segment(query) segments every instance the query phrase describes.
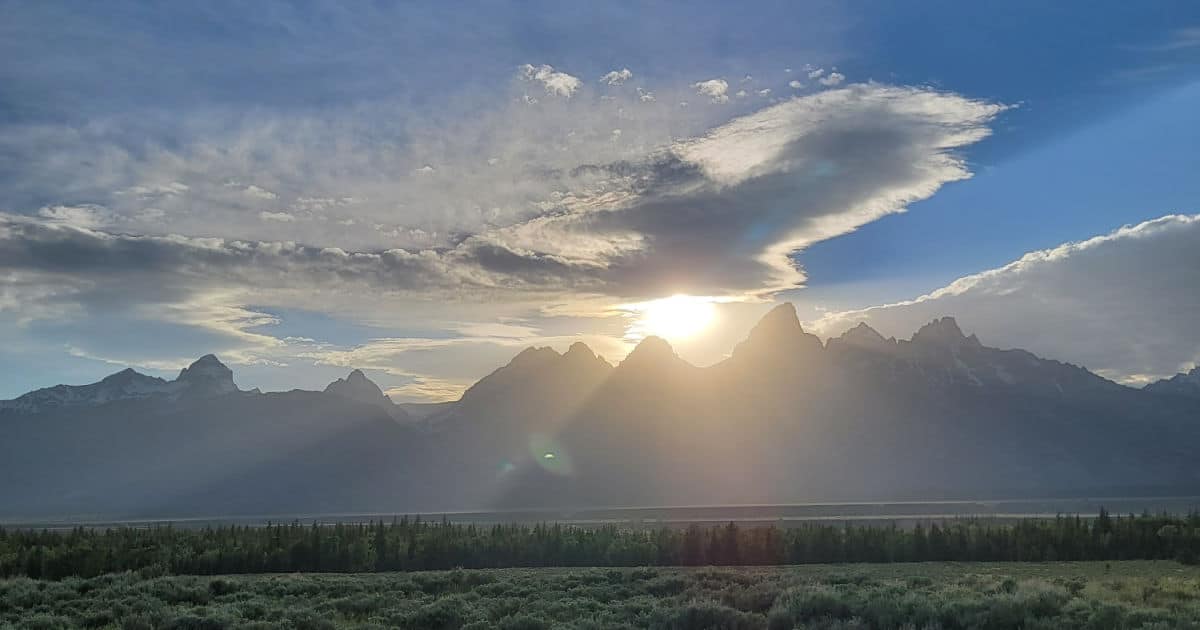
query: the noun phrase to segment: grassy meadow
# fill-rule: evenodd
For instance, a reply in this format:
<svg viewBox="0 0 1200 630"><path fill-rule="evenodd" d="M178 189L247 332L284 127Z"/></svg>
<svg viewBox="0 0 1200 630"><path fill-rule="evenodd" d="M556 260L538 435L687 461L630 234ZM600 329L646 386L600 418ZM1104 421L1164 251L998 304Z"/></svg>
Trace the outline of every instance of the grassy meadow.
<svg viewBox="0 0 1200 630"><path fill-rule="evenodd" d="M132 572L57 581L12 578L0 581L0 629L66 628L178 629L505 628L819 629L882 628L942 629L1200 628L1200 568L1167 561L1033 563L923 563L700 568L517 569L355 574L297 574L151 577Z"/></svg>

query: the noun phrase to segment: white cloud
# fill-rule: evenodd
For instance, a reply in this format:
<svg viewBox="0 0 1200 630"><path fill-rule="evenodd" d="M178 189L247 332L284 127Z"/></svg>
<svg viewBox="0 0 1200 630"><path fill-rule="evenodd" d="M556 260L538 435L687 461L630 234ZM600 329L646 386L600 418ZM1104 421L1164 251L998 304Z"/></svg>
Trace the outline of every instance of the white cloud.
<svg viewBox="0 0 1200 630"><path fill-rule="evenodd" d="M462 395L477 379L463 379L455 380L441 379L425 375L411 375L411 382L396 387L388 388L384 393L395 402L414 402L427 403L446 402L458 400Z"/></svg>
<svg viewBox="0 0 1200 630"><path fill-rule="evenodd" d="M247 195L258 199L269 200L273 200L278 198L277 194L271 191L255 185L247 185L243 191Z"/></svg>
<svg viewBox="0 0 1200 630"><path fill-rule="evenodd" d="M728 99L727 91L729 86L727 82L723 79L711 79L704 81L696 82L691 86L700 94L709 97L711 102L716 103L726 103Z"/></svg>
<svg viewBox="0 0 1200 630"><path fill-rule="evenodd" d="M284 212L272 212L264 211L259 213L259 218L264 221L291 222L297 220L294 215Z"/></svg>
<svg viewBox="0 0 1200 630"><path fill-rule="evenodd" d="M762 97L766 97L770 95L772 91L770 88L765 88L758 91L758 95Z"/></svg>
<svg viewBox="0 0 1200 630"><path fill-rule="evenodd" d="M53 222L83 228L98 228L110 226L115 222L115 217L106 207L94 204L83 204L81 205L61 205L47 206L39 209L38 216Z"/></svg>
<svg viewBox="0 0 1200 630"><path fill-rule="evenodd" d="M1045 357L1079 364L1108 377L1137 385L1187 369L1200 362L1200 330L1195 317L1200 305L1200 215L1169 215L1093 238L1027 254L1005 266L964 277L930 293L911 300L854 311L831 313L810 325L819 335L835 335L862 320L887 335L905 336L932 318L944 315L955 316L965 331L977 333L987 345L1024 348Z"/></svg>
<svg viewBox="0 0 1200 630"><path fill-rule="evenodd" d="M377 321L448 321L439 309L462 309L475 318L496 317L512 309L594 300L608 304L660 297L666 292L751 298L804 281L786 255L796 248L844 233L934 193L941 184L970 175L956 150L986 136L990 120L1001 108L951 94L866 84L794 99L728 120L724 108L677 106L689 86L664 87L661 100L643 102L635 91L615 91L620 107L585 98L559 99L550 107L525 108L516 82L510 98L471 119L405 126L403 148L375 116L257 121L233 132L191 129L195 141L111 160L114 171L136 173L145 181L188 181L187 198L165 197L155 201L170 223L134 223L144 205L124 196L113 231L96 220L77 226L54 218L0 215L0 303L16 322L73 313L96 313L118 301L129 308L110 316L131 326L154 313L177 326L202 326L163 305L209 304L234 309L282 307ZM232 316L203 351L241 352L241 360L289 360ZM243 192L249 174L289 201L285 208L263 208ZM71 182L95 181L102 192L138 185L86 170ZM455 175L454 185L411 170L425 161ZM81 326L78 346L101 356L117 356L94 346ZM491 367L504 356L472 361L473 370ZM446 373L413 370L445 380Z"/></svg>
<svg viewBox="0 0 1200 630"><path fill-rule="evenodd" d="M821 67L816 69L810 70L807 74L808 78L813 79L818 79L823 75L825 71Z"/></svg>
<svg viewBox="0 0 1200 630"><path fill-rule="evenodd" d="M544 64L536 67L527 63L520 69L522 77L528 81L536 81L542 84L547 94L570 98L583 83L580 79L564 72L554 70L552 66Z"/></svg>
<svg viewBox="0 0 1200 630"><path fill-rule="evenodd" d="M223 187L239 191L245 196L255 199L264 200L274 200L278 198L278 194L274 192L252 184L249 185L243 184L235 180L226 182Z"/></svg>
<svg viewBox="0 0 1200 630"><path fill-rule="evenodd" d="M632 78L633 74L628 68L622 68L624 69L610 71L601 77L601 81L611 86L617 86L621 85L626 81Z"/></svg>
<svg viewBox="0 0 1200 630"><path fill-rule="evenodd" d="M656 100L653 92L644 89L639 86L636 90L638 95L639 101L644 103L653 102Z"/></svg>
<svg viewBox="0 0 1200 630"><path fill-rule="evenodd" d="M190 189L189 186L179 182L171 182L167 184L139 185L116 191L115 195L132 195L144 200L148 200L161 197L174 196L186 193Z"/></svg>
<svg viewBox="0 0 1200 630"><path fill-rule="evenodd" d="M804 86L803 85L800 81L796 80L791 80L788 85L792 88L795 89L800 89Z"/></svg>
<svg viewBox="0 0 1200 630"><path fill-rule="evenodd" d="M748 93L744 90L739 90L739 91L735 93L735 97L741 99L746 97Z"/></svg>
<svg viewBox="0 0 1200 630"><path fill-rule="evenodd" d="M500 290L518 300L533 294L590 292L632 298L663 291L687 277L687 285L673 288L699 294L759 294L793 286L804 277L787 259L791 251L847 232L934 193L941 184L969 176L964 163L953 151L987 136L990 119L1003 108L929 90L864 85L803 97L765 108L685 140L646 143L647 131L667 136L671 130L633 120L587 132L587 142L563 141L579 119L564 111L564 126L540 130L547 141L521 145L520 158L479 170L479 151L463 152L474 166L451 188L418 173L397 190L414 187L426 206L446 196L446 214L470 218L450 226L404 221L402 201L382 187L353 196L384 199L379 215L363 214L359 204L330 203L350 196L298 196L292 211L265 210L256 225L243 223L236 238L200 239L179 234L168 239L95 233L52 232L18 218L6 220L8 241L0 241L9 256L67 238L112 269L119 259L130 264L115 271L134 273L135 251L147 250L142 259L157 261L168 275L201 265L212 282L249 283L264 294L274 282L283 290L337 278L340 288L374 294L381 288L403 293L457 294L462 300ZM515 184L531 191L510 214L498 207ZM333 237L359 229L375 236L357 248ZM557 161L540 163L533 173L521 173L541 146ZM308 238L250 238L255 233L307 234ZM836 168L853 163L853 177L838 177ZM692 213L702 213L704 221L682 220ZM87 266L71 267L71 274L87 274ZM755 239L740 238L749 229L758 231ZM211 221L196 230L212 235ZM298 247L294 242L315 243L320 247ZM529 128L512 131L524 137Z"/></svg>
<svg viewBox="0 0 1200 630"><path fill-rule="evenodd" d="M831 72L829 75L823 78L819 79L819 84L830 87L840 85L845 80L845 76L843 74L836 72Z"/></svg>

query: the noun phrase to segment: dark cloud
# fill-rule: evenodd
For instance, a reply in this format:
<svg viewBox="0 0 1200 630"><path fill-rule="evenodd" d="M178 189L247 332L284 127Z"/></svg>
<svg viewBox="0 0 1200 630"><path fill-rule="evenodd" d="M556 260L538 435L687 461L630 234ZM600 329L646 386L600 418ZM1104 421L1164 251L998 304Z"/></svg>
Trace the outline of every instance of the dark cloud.
<svg viewBox="0 0 1200 630"><path fill-rule="evenodd" d="M209 287L252 287L262 290L331 286L389 292L495 298L494 289L512 290L511 300L530 293L548 294L586 291L618 297L663 295L668 293L731 294L771 292L794 286L803 279L786 256L790 251L844 233L934 193L943 183L969 176L954 150L983 138L998 107L953 95L923 90L864 85L784 102L717 127L705 136L654 151L642 160L578 166L572 175L591 184L558 196L542 213L509 226L456 237L448 248L347 250L288 242L113 233L60 220L6 216L0 224L0 267L120 283L122 274L162 275L162 282Z"/></svg>

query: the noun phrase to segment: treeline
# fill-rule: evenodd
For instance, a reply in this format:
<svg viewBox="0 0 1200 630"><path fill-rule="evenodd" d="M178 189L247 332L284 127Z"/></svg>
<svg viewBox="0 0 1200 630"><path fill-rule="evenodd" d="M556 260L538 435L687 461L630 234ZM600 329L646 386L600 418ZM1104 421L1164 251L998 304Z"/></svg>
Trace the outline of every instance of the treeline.
<svg viewBox="0 0 1200 630"><path fill-rule="evenodd" d="M1019 561L1173 559L1193 564L1200 555L1200 512L1181 517L1147 515L1114 517L1102 510L1098 518L1031 519L1009 524L974 519L901 528L894 525L808 524L790 528L725 526L648 529L606 527L590 528L553 524L476 526L405 518L367 524L305 525L299 523L179 529L168 526L100 530L80 528L65 532L0 529L0 577L23 576L52 579L138 570L144 575L297 572L353 572L512 567L583 566L766 565L820 563L947 561Z"/></svg>

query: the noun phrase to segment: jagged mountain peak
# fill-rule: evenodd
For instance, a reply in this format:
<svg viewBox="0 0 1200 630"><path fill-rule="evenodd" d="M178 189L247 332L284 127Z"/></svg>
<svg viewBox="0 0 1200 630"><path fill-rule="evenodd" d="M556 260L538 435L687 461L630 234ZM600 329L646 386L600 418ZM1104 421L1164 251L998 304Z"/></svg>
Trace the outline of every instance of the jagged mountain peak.
<svg viewBox="0 0 1200 630"><path fill-rule="evenodd" d="M586 344L582 342L574 342L562 356L568 363L576 365L594 365L605 369L613 367L608 361L596 353Z"/></svg>
<svg viewBox="0 0 1200 630"><path fill-rule="evenodd" d="M881 334L870 326L865 322L859 322L858 324L844 332L839 338L846 340L878 342L887 341Z"/></svg>
<svg viewBox="0 0 1200 630"><path fill-rule="evenodd" d="M222 375L226 373L232 374L232 371L226 366L213 354L207 354L202 356L193 362L187 367L182 369L178 378L183 379L188 377L203 376L213 376Z"/></svg>
<svg viewBox="0 0 1200 630"><path fill-rule="evenodd" d="M843 332L840 336L830 338L827 346L831 348L848 347L866 350L876 350L881 351L894 349L897 341L893 338L885 338L877 331L864 322L860 322L853 327Z"/></svg>
<svg viewBox="0 0 1200 630"><path fill-rule="evenodd" d="M385 396L379 386L367 377L361 369L354 369L345 377L332 382L325 388L324 392L337 394L351 399L373 401Z"/></svg>
<svg viewBox="0 0 1200 630"><path fill-rule="evenodd" d="M621 364L653 362L679 359L671 345L663 338L651 335L646 337L640 341Z"/></svg>
<svg viewBox="0 0 1200 630"><path fill-rule="evenodd" d="M563 356L549 346L537 347L531 346L526 348L519 353L507 364L514 367L523 366L543 365L553 361Z"/></svg>
<svg viewBox="0 0 1200 630"><path fill-rule="evenodd" d="M573 342L563 356L573 357L576 356L592 358L596 356L595 354L589 346L583 342Z"/></svg>
<svg viewBox="0 0 1200 630"><path fill-rule="evenodd" d="M944 316L922 326L911 338L911 343L916 345L939 346L961 346L965 345L980 346L980 341L973 333L969 338L963 333L954 317Z"/></svg>
<svg viewBox="0 0 1200 630"><path fill-rule="evenodd" d="M785 328L789 329L801 327L798 315L794 304L790 302L782 302L774 307L763 316L755 327L777 328Z"/></svg>
<svg viewBox="0 0 1200 630"><path fill-rule="evenodd" d="M345 378L341 378L332 382L324 389L324 393L367 404L380 408L392 417L399 420L407 417L407 413L395 405L376 383L366 376L362 369L353 369Z"/></svg>
<svg viewBox="0 0 1200 630"><path fill-rule="evenodd" d="M1174 394L1200 398L1200 364L1185 372L1181 372L1171 377L1148 384L1143 389L1149 392Z"/></svg>
<svg viewBox="0 0 1200 630"><path fill-rule="evenodd" d="M22 412L36 412L59 407L94 405L120 400L137 399L171 394L179 386L163 379L142 374L131 368L126 368L91 384L75 386L67 385L58 385L29 392L11 401L0 401L0 409L10 409Z"/></svg>
<svg viewBox="0 0 1200 630"><path fill-rule="evenodd" d="M208 353L195 360L189 367L199 367L203 366L226 367L215 354Z"/></svg>
<svg viewBox="0 0 1200 630"><path fill-rule="evenodd" d="M736 346L732 355L739 357L767 355L781 356L817 353L823 349L823 344L817 336L804 331L794 305L789 302L784 302L773 308L761 318L751 330L746 339Z"/></svg>
<svg viewBox="0 0 1200 630"><path fill-rule="evenodd" d="M175 382L185 386L189 395L201 394L206 395L217 395L239 391L233 379L233 372L213 354L206 354L195 361L181 371Z"/></svg>

